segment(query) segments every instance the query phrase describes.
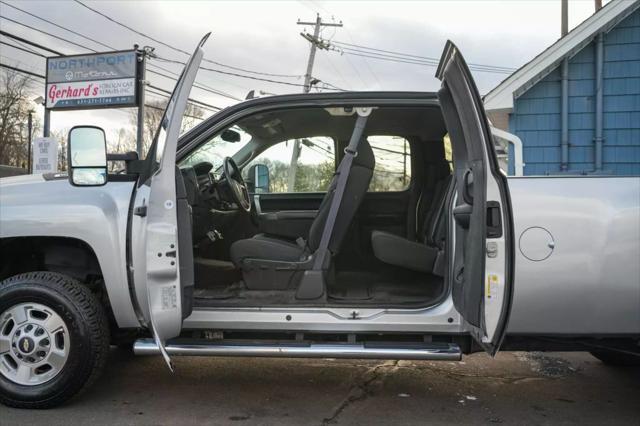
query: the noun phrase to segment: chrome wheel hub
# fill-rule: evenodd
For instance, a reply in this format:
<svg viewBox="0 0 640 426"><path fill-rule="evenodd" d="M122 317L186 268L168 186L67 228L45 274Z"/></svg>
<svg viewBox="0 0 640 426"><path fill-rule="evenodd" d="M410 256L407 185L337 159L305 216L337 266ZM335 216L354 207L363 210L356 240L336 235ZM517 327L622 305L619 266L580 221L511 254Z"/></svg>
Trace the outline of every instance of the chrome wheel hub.
<svg viewBox="0 0 640 426"><path fill-rule="evenodd" d="M61 371L65 364L69 353L69 334L68 329L64 321L56 312L44 305L35 303L24 303L13 306L0 314L0 374L13 382L23 385L39 385L52 379Z"/></svg>

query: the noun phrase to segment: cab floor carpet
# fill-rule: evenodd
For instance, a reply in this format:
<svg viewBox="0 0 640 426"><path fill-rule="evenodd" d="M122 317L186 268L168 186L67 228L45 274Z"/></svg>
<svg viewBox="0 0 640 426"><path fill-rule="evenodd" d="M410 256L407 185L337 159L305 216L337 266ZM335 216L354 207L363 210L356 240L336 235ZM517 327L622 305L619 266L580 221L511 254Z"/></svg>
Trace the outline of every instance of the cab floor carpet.
<svg viewBox="0 0 640 426"><path fill-rule="evenodd" d="M430 274L420 274L407 271L392 273L388 271L342 271L336 273L334 278L328 285L326 301L300 301L295 298L296 289L286 290L249 290L241 280L230 284L222 284L209 281L205 283L198 281L194 293L194 306L199 307L250 307L277 306L320 306L335 305L397 307L417 307L430 304L443 292L443 279Z"/></svg>

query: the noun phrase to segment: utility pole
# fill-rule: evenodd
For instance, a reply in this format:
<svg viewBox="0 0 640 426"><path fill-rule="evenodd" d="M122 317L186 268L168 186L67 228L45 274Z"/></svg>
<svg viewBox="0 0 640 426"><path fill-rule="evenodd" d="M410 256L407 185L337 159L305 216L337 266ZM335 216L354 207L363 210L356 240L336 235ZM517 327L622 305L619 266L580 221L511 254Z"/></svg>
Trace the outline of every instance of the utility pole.
<svg viewBox="0 0 640 426"><path fill-rule="evenodd" d="M43 131L43 135L44 137L48 137L50 136L50 132L51 110L45 106L47 105L45 103L44 118Z"/></svg>
<svg viewBox="0 0 640 426"><path fill-rule="evenodd" d="M145 97L146 75L146 57L154 57L152 48L146 46L140 50L138 45L134 45L134 49L138 52L137 59L139 63L137 69L137 78L139 81L137 97L138 103L136 149L139 158L143 158L144 142L144 129L145 107Z"/></svg>
<svg viewBox="0 0 640 426"><path fill-rule="evenodd" d="M32 126L32 115L34 111L29 109L28 114L28 151L27 168L28 174L32 174Z"/></svg>
<svg viewBox="0 0 640 426"><path fill-rule="evenodd" d="M602 0L595 0L595 12L599 11L602 7Z"/></svg>
<svg viewBox="0 0 640 426"><path fill-rule="evenodd" d="M563 37L568 34L568 0L561 0L561 37Z"/></svg>
<svg viewBox="0 0 640 426"><path fill-rule="evenodd" d="M321 27L343 27L342 22L336 23L326 23L322 22L322 18L317 14L315 22L305 22L298 20L297 25L314 26L314 31L313 36L301 32L301 36L310 42L310 51L305 76L303 93L309 93L312 86L315 82L312 77L312 74L315 58L317 48L328 50L329 44L319 39ZM295 140L290 164L287 188L288 193L294 191L297 170L297 162L300 154L301 144L300 140Z"/></svg>

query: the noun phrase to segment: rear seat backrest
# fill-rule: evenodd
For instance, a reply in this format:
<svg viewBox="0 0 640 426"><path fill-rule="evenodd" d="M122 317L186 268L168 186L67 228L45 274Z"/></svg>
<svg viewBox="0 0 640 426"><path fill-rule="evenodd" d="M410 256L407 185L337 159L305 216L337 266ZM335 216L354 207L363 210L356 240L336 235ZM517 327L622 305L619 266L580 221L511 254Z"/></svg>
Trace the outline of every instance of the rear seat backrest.
<svg viewBox="0 0 640 426"><path fill-rule="evenodd" d="M445 203L452 176L451 173L437 181L432 192L422 225L422 233L419 243L400 236L380 231L373 231L371 238L374 254L380 260L386 263L421 272L427 272L442 276L444 272L443 256L444 242L446 236L445 221Z"/></svg>
<svg viewBox="0 0 640 426"><path fill-rule="evenodd" d="M448 175L448 176L438 181L435 188L432 202L425 218L425 221L423 227L423 242L428 245L441 248L442 242L439 230L443 227L445 211L444 205L446 200L446 196L452 179L452 175Z"/></svg>

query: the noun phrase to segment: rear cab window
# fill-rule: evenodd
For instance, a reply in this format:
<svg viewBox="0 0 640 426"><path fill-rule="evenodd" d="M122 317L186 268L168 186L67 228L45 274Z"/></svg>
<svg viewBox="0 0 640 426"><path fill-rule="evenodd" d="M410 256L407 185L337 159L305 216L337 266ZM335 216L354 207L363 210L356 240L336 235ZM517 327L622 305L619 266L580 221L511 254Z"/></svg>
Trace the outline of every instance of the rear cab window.
<svg viewBox="0 0 640 426"><path fill-rule="evenodd" d="M383 135L376 135L374 136L368 136L367 139L373 151L376 163L371 181L368 190L370 192L392 192L403 191L407 189L411 181L411 155L409 142L404 138L399 136Z"/></svg>

